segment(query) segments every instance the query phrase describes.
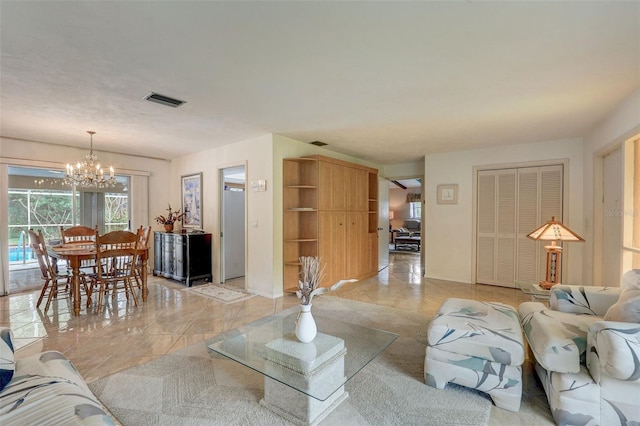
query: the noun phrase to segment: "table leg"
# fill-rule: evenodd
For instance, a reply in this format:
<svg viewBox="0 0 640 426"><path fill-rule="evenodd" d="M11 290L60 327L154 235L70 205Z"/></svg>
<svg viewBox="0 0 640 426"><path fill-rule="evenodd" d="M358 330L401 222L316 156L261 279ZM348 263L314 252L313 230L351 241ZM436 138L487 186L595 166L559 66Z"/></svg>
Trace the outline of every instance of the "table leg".
<svg viewBox="0 0 640 426"><path fill-rule="evenodd" d="M71 266L72 270L72 289L71 289L73 296L73 310L75 316L79 316L80 312L80 261L76 258L72 257L70 261Z"/></svg>
<svg viewBox="0 0 640 426"><path fill-rule="evenodd" d="M147 258L145 255L142 259L142 278L141 276L142 282L142 299L144 303L145 301L146 303L148 294L147 281L148 274L147 269Z"/></svg>

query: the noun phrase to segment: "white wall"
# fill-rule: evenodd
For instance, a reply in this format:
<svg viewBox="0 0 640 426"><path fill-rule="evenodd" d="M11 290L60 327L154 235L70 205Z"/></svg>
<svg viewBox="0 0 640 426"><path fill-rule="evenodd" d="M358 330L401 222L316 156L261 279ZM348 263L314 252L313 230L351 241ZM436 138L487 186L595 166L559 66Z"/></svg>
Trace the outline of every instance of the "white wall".
<svg viewBox="0 0 640 426"><path fill-rule="evenodd" d="M585 284L601 285L601 278L602 248L600 239L603 225L602 196L602 160L603 156L631 137L640 133L640 88L626 98L585 137L584 154L584 220L585 256L593 261L583 264L583 275Z"/></svg>
<svg viewBox="0 0 640 426"><path fill-rule="evenodd" d="M473 201L474 167L554 160L568 159L569 188L564 193L569 197L565 214L565 223L580 235L583 231L583 208L582 162L583 155L581 138L557 141L536 143L429 155L425 156L425 191L424 196L427 222L423 225L426 277L468 283L472 283L473 247L474 243L473 226ZM582 278L582 248L579 243L573 245L564 260L568 265L568 277L571 282L580 283ZM458 205L440 204L436 204L436 189L438 184L459 184Z"/></svg>
<svg viewBox="0 0 640 426"><path fill-rule="evenodd" d="M273 279L273 239L274 189L278 190L273 181L273 143L271 134L262 136L189 155L173 160L171 168L170 191L171 204L177 208L181 208L181 176L202 172L203 176L202 200L203 230L212 233L214 281L218 282L220 275L220 220L219 211L221 191L220 192L219 169L237 165L246 165L247 198L246 209L246 259L248 266L244 282L248 291L267 297L277 297L282 294L282 284L278 288ZM250 182L262 179L267 180L267 190L263 192L252 192Z"/></svg>

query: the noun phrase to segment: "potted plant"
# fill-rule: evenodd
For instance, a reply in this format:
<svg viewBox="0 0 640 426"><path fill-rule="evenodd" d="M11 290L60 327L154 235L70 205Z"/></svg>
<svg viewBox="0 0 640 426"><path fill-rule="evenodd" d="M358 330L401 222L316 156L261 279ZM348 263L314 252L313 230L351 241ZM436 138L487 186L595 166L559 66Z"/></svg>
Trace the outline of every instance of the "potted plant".
<svg viewBox="0 0 640 426"><path fill-rule="evenodd" d="M166 232L172 232L174 227L174 223L179 220L183 217L184 213L181 213L180 209L173 211L169 203L168 208L168 215L160 215L154 218L157 223L163 225Z"/></svg>

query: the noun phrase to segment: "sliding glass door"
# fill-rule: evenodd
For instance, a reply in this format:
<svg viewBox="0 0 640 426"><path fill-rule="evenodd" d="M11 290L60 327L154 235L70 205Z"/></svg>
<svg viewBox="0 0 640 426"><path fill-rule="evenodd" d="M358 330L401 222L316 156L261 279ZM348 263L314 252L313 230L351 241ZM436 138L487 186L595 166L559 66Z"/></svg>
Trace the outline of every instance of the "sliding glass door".
<svg viewBox="0 0 640 426"><path fill-rule="evenodd" d="M8 254L10 270L25 265L36 266L34 257L31 255L27 233L28 228L41 229L48 241L58 239L60 226L67 227L75 225L83 225L98 228L101 233L113 230L130 228L130 203L129 196L130 178L126 176L117 176L117 185L113 188L97 189L99 188L77 189L65 183L63 171L26 167L8 166L8 223L9 247Z"/></svg>

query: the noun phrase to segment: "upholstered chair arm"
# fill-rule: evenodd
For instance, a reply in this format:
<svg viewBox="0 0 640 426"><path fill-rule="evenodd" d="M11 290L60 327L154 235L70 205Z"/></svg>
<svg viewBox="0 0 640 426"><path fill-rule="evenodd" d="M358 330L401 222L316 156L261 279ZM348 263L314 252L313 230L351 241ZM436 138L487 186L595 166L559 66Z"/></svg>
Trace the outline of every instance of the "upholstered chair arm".
<svg viewBox="0 0 640 426"><path fill-rule="evenodd" d="M640 324L633 323L606 321L596 321L590 327L587 338L587 366L594 381L599 384L603 375L607 375L623 381L640 382Z"/></svg>
<svg viewBox="0 0 640 426"><path fill-rule="evenodd" d="M551 288L549 304L552 310L577 314L593 315L603 317L610 306L617 302L621 291L618 287L579 286L558 284Z"/></svg>

